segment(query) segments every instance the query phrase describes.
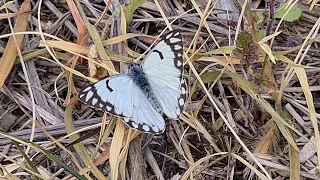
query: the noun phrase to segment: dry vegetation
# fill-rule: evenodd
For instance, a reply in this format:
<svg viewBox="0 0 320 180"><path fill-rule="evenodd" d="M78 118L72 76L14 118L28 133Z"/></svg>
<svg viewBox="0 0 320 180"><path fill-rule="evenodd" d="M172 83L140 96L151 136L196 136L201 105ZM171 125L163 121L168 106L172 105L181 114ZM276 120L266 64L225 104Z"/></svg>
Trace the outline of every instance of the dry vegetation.
<svg viewBox="0 0 320 180"><path fill-rule="evenodd" d="M319 68L320 54L319 46L320 8L316 1L292 1L282 13L278 13L281 2L272 0L243 1L179 0L123 0L58 1L26 1L1 1L0 6L0 134L0 179L173 179L289 179L320 179L319 155L320 149L318 124L320 116L320 72ZM141 59L160 33L177 28L183 34L185 57L185 75L189 88L189 96L186 108L179 121L166 120L166 132L160 135L142 134L126 127L120 119L77 102L77 91L90 83L119 72L126 72L128 62ZM230 10L224 10L227 3Z"/></svg>

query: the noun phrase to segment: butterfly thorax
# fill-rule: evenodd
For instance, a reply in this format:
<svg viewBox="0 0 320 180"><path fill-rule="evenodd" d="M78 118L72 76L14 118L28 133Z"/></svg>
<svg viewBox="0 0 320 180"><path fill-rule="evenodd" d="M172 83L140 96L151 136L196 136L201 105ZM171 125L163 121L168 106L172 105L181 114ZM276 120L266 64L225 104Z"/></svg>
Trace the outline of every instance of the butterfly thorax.
<svg viewBox="0 0 320 180"><path fill-rule="evenodd" d="M143 92L146 96L148 100L153 107L157 112L162 113L162 109L160 104L153 92L148 80L140 66L134 63L131 63L129 66L129 73L128 75L132 78L134 82Z"/></svg>

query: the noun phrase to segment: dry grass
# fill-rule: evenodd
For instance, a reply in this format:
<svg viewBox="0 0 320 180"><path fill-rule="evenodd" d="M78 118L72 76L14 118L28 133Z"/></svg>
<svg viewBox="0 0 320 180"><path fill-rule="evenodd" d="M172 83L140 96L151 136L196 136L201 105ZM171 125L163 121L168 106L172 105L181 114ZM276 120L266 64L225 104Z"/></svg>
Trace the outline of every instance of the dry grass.
<svg viewBox="0 0 320 180"><path fill-rule="evenodd" d="M142 0L120 1L57 1L25 1L21 4L4 0L0 7L0 56L0 179L173 179L285 179L320 179L320 141L318 124L320 116L320 72L319 68L320 52L319 48L320 8L316 1L291 1L280 19L275 19L275 12L281 3L277 1L260 1L248 2L199 0L158 0L146 2ZM127 72L127 62L141 60L160 34L171 29L179 29L184 39L185 76L189 86L188 104L179 121L166 120L166 133L155 136L128 129L120 119L109 114L89 108L77 101L78 89L112 74ZM298 6L302 11L301 17L291 23L284 17ZM225 11L225 3L234 7Z"/></svg>

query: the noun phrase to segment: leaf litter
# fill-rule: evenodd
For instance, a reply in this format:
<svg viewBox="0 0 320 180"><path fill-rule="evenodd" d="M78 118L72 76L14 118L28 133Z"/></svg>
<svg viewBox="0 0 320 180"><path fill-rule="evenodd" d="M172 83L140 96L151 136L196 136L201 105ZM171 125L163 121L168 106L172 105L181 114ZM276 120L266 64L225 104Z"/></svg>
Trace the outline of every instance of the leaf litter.
<svg viewBox="0 0 320 180"><path fill-rule="evenodd" d="M4 1L0 6L0 45L0 150L1 178L15 179L182 179L320 179L319 155L320 147L318 124L320 116L319 45L320 10L317 1L290 1L284 4L280 1L213 1L209 0L191 1L176 0L152 1L137 0L117 1L40 1L36 3L27 0L23 2ZM77 102L77 91L95 81L114 74L126 72L130 61L142 59L160 33L176 28L182 33L184 43L185 77L188 83L189 95L186 108L178 121L166 119L166 131L160 135L144 134L127 128L120 119Z"/></svg>

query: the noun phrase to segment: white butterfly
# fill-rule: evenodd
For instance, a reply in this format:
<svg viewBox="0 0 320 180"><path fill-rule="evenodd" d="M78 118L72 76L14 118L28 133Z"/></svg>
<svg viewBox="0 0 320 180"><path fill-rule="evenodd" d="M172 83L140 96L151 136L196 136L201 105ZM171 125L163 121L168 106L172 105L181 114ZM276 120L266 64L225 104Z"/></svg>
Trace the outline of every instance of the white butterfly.
<svg viewBox="0 0 320 180"><path fill-rule="evenodd" d="M90 85L79 92L79 99L93 107L101 109L118 116L122 117L127 125L142 132L161 134L165 129L165 122L162 116L163 112L168 118L177 119L183 110L186 99L187 90L186 89L186 84L183 78L183 47L181 34L175 30L163 35L157 45L148 53L140 66L134 63L130 64L128 74L120 74L109 77Z"/></svg>

